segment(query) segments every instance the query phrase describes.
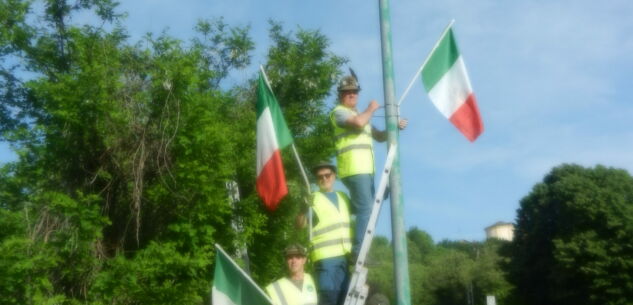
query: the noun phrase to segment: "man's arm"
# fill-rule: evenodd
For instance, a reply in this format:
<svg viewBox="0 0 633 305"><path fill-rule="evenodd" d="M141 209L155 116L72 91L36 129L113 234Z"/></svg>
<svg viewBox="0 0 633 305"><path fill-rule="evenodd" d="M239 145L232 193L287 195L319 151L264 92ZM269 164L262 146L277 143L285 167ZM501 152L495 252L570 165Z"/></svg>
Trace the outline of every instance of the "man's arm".
<svg viewBox="0 0 633 305"><path fill-rule="evenodd" d="M357 129L362 129L365 125L369 123L374 112L379 108L379 104L373 99L368 106L366 110L359 114L354 116L350 116L345 122L346 126L351 127Z"/></svg>
<svg viewBox="0 0 633 305"><path fill-rule="evenodd" d="M372 138L377 141L380 142L385 142L387 139L387 134L386 130L379 130L373 126L372 127Z"/></svg>
<svg viewBox="0 0 633 305"><path fill-rule="evenodd" d="M296 216L295 223L295 227L298 229L304 229L307 223L307 218L306 213L300 213Z"/></svg>
<svg viewBox="0 0 633 305"><path fill-rule="evenodd" d="M387 140L387 134L386 130L381 131L372 126L372 136L375 140L379 142L383 142ZM406 119L400 119L398 125L398 126L400 130L404 130L408 124L408 120Z"/></svg>
<svg viewBox="0 0 633 305"><path fill-rule="evenodd" d="M304 198L304 201L302 205L298 214L295 219L295 227L298 229L302 229L306 227L307 223L307 214L310 207L309 203L313 201L313 199L311 195L310 198Z"/></svg>

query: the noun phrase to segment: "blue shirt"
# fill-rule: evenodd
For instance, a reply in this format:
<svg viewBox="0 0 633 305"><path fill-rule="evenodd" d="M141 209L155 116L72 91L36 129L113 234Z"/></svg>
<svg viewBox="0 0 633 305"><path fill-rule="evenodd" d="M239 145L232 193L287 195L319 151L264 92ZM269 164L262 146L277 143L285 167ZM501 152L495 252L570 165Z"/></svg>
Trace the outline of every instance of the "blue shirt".
<svg viewBox="0 0 633 305"><path fill-rule="evenodd" d="M334 205L338 210L338 197L336 192L322 192Z"/></svg>

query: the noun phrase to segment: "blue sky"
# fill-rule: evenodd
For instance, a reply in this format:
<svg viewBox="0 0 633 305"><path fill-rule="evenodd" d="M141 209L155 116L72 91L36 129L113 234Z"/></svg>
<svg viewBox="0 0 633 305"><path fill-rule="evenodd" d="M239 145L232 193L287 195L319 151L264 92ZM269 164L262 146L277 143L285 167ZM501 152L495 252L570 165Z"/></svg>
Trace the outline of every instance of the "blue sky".
<svg viewBox="0 0 633 305"><path fill-rule="evenodd" d="M404 90L449 21L455 19L454 30L471 79L486 130L475 143L468 142L431 104L418 80L401 107L401 114L409 119L410 125L400 136L402 176L406 227L416 226L430 233L435 240L482 240L485 236L483 228L498 221L514 221L519 202L552 167L564 163L576 163L587 166L598 164L633 170L633 100L629 92L633 86L633 1L596 1L529 1L401 0L391 2L392 34L397 99ZM147 32L157 33L165 29L171 35L187 40L197 19L223 16L229 25L249 25L256 44L252 67L231 74L229 82L242 82L254 75L258 65L262 64L268 45L268 19L281 20L287 30L318 29L330 39L332 52L349 59L361 82L360 108L364 108L371 98L383 103L378 1L346 0L305 0L265 1L249 0L213 1L121 0L121 9L129 13L126 23L134 41ZM390 236L389 208L383 208L377 233ZM377 147L377 168L382 167L385 148ZM0 149L1 160L12 160L12 155L3 145ZM375 117L372 122L380 128L384 128L384 117Z"/></svg>

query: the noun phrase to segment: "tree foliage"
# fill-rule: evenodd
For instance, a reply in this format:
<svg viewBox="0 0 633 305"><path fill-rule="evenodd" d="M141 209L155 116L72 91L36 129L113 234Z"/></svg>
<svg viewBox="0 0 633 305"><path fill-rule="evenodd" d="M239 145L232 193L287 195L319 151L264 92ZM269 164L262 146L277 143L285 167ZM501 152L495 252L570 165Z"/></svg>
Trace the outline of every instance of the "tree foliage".
<svg viewBox="0 0 633 305"><path fill-rule="evenodd" d="M149 34L140 42L130 43L113 0L47 0L39 12L30 1L0 0L0 128L2 139L12 144L20 159L0 169L0 292L2 304L193 304L208 303L216 242L230 251L247 246L254 278L264 285L283 270L279 252L273 251L304 234L291 227L305 188L290 153L284 155L291 192L274 214L264 210L255 192L255 71L245 83L231 84L224 82L230 72L248 67L254 46L247 27L231 27L219 19L197 22L197 36L188 43L165 34ZM272 42L265 66L306 165L332 156L325 102L345 60L328 51L328 40L317 31L284 32L282 25L273 23L270 30ZM85 11L97 17L101 25L73 24L72 16ZM231 204L225 184L236 181L241 201Z"/></svg>
<svg viewBox="0 0 633 305"><path fill-rule="evenodd" d="M626 171L602 166L587 168L576 165L566 164L554 168L539 184L535 185L531 193L521 200L521 205L517 215L517 225L512 250L512 279L515 283L519 297L529 304L630 304L633 300L633 200L633 179Z"/></svg>
<svg viewBox="0 0 633 305"><path fill-rule="evenodd" d="M444 240L435 244L429 234L413 226L407 233L408 245L408 257L411 297L412 304L485 304L487 295L494 295L498 303L507 303L511 298L512 287L505 278L506 274L504 268L507 264L507 259L502 254L508 242L493 239L482 242L456 241ZM372 292L379 292L385 294L394 302L394 277L392 251L389 241L385 238L379 236L375 238L370 252L369 281Z"/></svg>

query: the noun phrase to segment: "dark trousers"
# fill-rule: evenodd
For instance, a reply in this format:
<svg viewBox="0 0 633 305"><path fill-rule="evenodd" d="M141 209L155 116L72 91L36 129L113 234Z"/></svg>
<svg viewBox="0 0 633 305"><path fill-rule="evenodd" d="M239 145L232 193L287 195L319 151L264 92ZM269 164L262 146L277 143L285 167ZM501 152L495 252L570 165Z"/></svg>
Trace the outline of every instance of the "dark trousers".
<svg viewBox="0 0 633 305"><path fill-rule="evenodd" d="M356 221L352 246L352 257L355 263L359 253L365 231L367 227L371 212L375 195L374 178L373 174L360 174L341 178L342 182L346 186L350 193L351 213L356 216Z"/></svg>
<svg viewBox="0 0 633 305"><path fill-rule="evenodd" d="M349 282L349 275L347 259L343 256L337 256L339 257L326 258L315 262L314 266L318 289L317 289L319 305L343 305L347 291L347 287Z"/></svg>

